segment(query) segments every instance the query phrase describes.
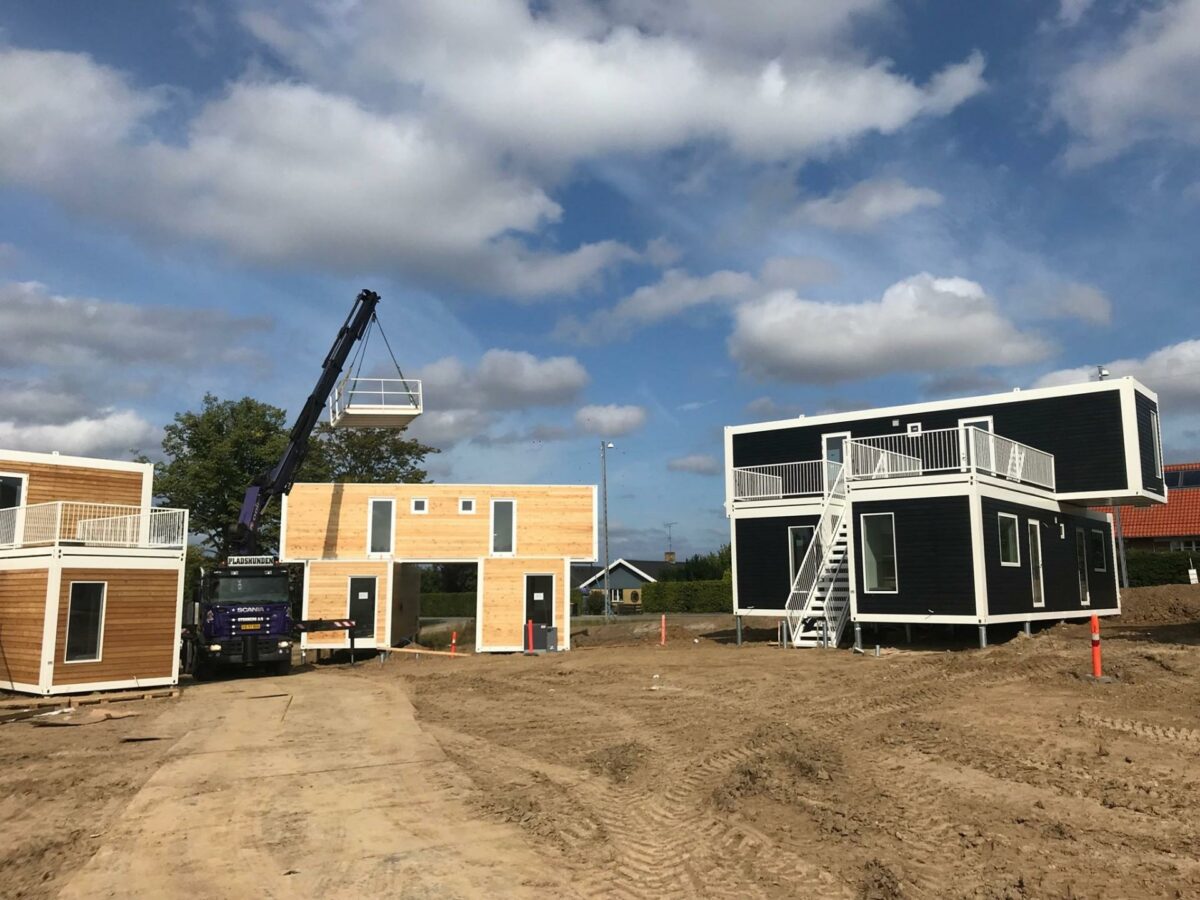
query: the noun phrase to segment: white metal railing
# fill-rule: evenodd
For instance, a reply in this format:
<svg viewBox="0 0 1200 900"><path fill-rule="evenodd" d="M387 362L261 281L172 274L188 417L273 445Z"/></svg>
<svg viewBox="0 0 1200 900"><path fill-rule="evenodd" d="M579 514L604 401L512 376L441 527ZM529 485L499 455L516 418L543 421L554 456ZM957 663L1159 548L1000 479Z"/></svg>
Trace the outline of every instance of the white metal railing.
<svg viewBox="0 0 1200 900"><path fill-rule="evenodd" d="M58 501L0 510L0 549L73 544L87 546L162 548L184 547L187 539L187 511L182 509L157 508L147 509L141 507L68 501Z"/></svg>
<svg viewBox="0 0 1200 900"><path fill-rule="evenodd" d="M734 500L753 499L775 499L794 496L819 495L824 492L824 467L821 460L794 462L734 468Z"/></svg>
<svg viewBox="0 0 1200 900"><path fill-rule="evenodd" d="M422 406L422 384L421 380L386 378L352 377L346 376L337 386L328 401L331 421L336 421L347 409L362 408L399 407L420 410Z"/></svg>
<svg viewBox="0 0 1200 900"><path fill-rule="evenodd" d="M1055 462L1052 454L975 427L968 427L883 435L850 439L845 442L850 481L922 475L954 471L975 471L1055 490Z"/></svg>
<svg viewBox="0 0 1200 900"><path fill-rule="evenodd" d="M835 547L842 522L849 505L845 499L846 470L843 466L834 462L828 462L833 479L829 493L824 503L812 538L795 576L785 605L790 631L794 636L799 629L805 610Z"/></svg>

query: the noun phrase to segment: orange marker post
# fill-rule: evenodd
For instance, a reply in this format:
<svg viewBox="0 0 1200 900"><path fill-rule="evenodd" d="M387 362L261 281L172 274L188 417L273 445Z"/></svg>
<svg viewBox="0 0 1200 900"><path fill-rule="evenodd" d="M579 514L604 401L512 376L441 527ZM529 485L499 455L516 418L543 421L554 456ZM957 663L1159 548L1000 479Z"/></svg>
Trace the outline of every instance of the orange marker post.
<svg viewBox="0 0 1200 900"><path fill-rule="evenodd" d="M1091 647L1093 676L1098 679L1102 677L1102 658L1101 653L1099 620L1097 615L1093 614L1091 617Z"/></svg>
<svg viewBox="0 0 1200 900"><path fill-rule="evenodd" d="M450 653L452 656L456 654L457 634L457 631L452 631L452 637L450 647Z"/></svg>
<svg viewBox="0 0 1200 900"><path fill-rule="evenodd" d="M666 617L664 613L661 617L660 632L660 646L666 646Z"/></svg>
<svg viewBox="0 0 1200 900"><path fill-rule="evenodd" d="M527 621L527 645L526 652L530 654L534 653L533 628L534 622L531 619Z"/></svg>

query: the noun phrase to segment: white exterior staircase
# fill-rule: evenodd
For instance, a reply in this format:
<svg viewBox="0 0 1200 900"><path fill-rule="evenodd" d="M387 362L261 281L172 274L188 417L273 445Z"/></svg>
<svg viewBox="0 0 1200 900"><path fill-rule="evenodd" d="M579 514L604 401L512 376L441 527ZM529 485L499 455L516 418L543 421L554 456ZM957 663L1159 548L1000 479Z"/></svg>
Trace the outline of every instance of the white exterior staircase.
<svg viewBox="0 0 1200 900"><path fill-rule="evenodd" d="M841 464L829 462L827 478L830 486L809 546L797 571L786 605L790 638L795 647L823 646L837 647L849 618L849 502L846 495L845 472Z"/></svg>

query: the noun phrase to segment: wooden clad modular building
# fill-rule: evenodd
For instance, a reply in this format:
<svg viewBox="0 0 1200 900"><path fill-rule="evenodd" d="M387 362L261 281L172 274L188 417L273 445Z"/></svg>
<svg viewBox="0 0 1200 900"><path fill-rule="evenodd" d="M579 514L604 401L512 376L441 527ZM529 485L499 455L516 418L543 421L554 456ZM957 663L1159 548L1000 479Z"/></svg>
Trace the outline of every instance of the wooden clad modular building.
<svg viewBox="0 0 1200 900"><path fill-rule="evenodd" d="M185 510L151 509L153 467L149 464L0 450L0 688L42 694L168 685L178 682L178 648L187 526Z"/></svg>
<svg viewBox="0 0 1200 900"><path fill-rule="evenodd" d="M570 649L570 564L596 559L596 486L397 484L325 484L296 484L284 501L281 534L281 559L305 564L304 618L353 618L357 623L355 646L374 647L394 646L416 633L419 614L419 564L464 563L478 567L475 649L482 651L518 651L523 649L526 622L557 628L557 649ZM304 634L302 646L317 648L348 647L348 637L342 632Z"/></svg>

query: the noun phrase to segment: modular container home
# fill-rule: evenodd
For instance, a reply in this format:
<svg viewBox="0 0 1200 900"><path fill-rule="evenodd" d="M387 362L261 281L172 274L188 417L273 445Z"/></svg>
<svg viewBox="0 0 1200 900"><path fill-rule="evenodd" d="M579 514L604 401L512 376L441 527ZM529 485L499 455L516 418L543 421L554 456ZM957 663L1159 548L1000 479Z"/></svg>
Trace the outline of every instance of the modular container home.
<svg viewBox="0 0 1200 900"><path fill-rule="evenodd" d="M556 629L558 650L570 649L570 572L572 563L596 560L596 486L298 483L284 499L281 528L281 560L305 565L303 618L353 619L355 647L393 647L417 635L420 610L420 564L463 563L477 567L476 651L520 651L525 648L528 621ZM342 631L302 634L302 648L348 648L350 636Z"/></svg>
<svg viewBox="0 0 1200 900"><path fill-rule="evenodd" d="M985 643L987 624L1118 614L1120 605L1111 517L1087 509L1091 506L1162 504L1166 500L1157 396L1131 377L1091 383L793 419L725 428L726 508L731 521L735 612L740 616L785 617L796 646L836 645L852 623L858 641L862 622L971 624Z"/></svg>
<svg viewBox="0 0 1200 900"><path fill-rule="evenodd" d="M177 684L179 669L179 639L187 526L186 510L152 508L153 467L149 464L0 450L0 688L44 695Z"/></svg>

